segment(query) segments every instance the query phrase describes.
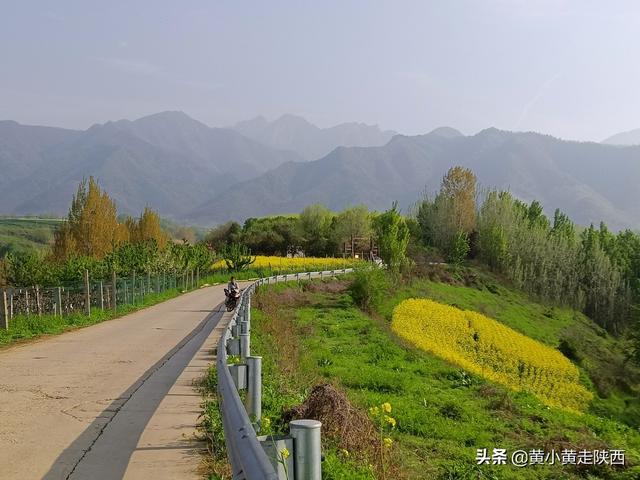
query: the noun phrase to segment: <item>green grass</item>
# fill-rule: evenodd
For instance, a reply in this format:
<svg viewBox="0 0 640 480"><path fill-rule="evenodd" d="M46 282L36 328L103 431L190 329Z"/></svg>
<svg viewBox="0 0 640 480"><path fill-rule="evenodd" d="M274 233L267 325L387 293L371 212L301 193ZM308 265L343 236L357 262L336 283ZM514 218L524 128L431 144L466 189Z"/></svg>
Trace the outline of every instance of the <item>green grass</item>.
<svg viewBox="0 0 640 480"><path fill-rule="evenodd" d="M490 276L480 271L475 271L473 286L458 285L426 280L416 280L389 295L379 308L380 314L389 322L394 306L408 298L428 298L461 308L480 312L532 338L557 348L562 340L576 353L572 359L581 369L584 383L595 390L596 396L591 407L593 412L601 416L618 420L635 427L640 427L640 371L628 364L622 344L581 313L568 308L551 307L531 300L524 294L499 284Z"/></svg>
<svg viewBox="0 0 640 480"><path fill-rule="evenodd" d="M0 329L0 347L13 343L32 339L46 335L56 335L67 331L92 325L128 314L141 309L157 304L175 297L181 293L178 289L171 289L161 293L148 295L142 300L134 304L119 306L116 312L109 309L101 310L93 307L91 314L77 313L55 317L51 315L20 315L13 318L10 322L8 331Z"/></svg>
<svg viewBox="0 0 640 480"><path fill-rule="evenodd" d="M529 330L539 340L552 343L572 328L571 311L557 310L543 328L533 328L547 310L515 292L505 291L497 294L467 287L423 282L401 289L381 307L381 318L369 317L356 308L347 294L304 293L305 302L287 303L284 294L277 298L280 305L276 317L254 310L252 325L252 350L263 356L265 390L264 411L276 423L283 410L301 402L315 382L331 382L343 386L351 402L364 411L370 406L389 400L398 423L395 437L398 448L396 454L406 478L451 479L581 479L640 479L640 434L637 429L616 421L598 416L593 412L577 415L546 407L529 394L510 391L462 371L433 356L402 344L389 330L385 317L402 298L410 296L429 296L467 308L478 308L479 304L495 309L492 316L522 331ZM477 466L475 460L476 448L495 448L513 449L556 448L625 449L632 468L619 471L598 467L577 471L575 467L539 466L526 468ZM269 331L275 317L289 322L287 336L293 336L298 344L295 370L286 374L279 365L290 360ZM363 466L346 464L328 444L326 455L332 460L324 464L326 478L358 478L354 472L362 470ZM287 286L280 285L262 291L259 295L280 295Z"/></svg>
<svg viewBox="0 0 640 480"><path fill-rule="evenodd" d="M36 249L43 249L52 244L54 231L58 227L62 220L60 219L54 219L31 217L18 218L14 217L0 217L0 257L9 252L26 251L30 251Z"/></svg>

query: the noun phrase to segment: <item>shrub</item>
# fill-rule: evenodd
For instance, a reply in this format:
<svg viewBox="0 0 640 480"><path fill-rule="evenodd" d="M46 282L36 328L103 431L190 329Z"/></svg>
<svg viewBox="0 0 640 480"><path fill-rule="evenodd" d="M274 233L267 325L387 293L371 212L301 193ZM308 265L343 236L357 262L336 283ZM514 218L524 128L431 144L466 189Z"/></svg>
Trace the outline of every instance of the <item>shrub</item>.
<svg viewBox="0 0 640 480"><path fill-rule="evenodd" d="M350 294L355 303L363 310L370 312L376 309L381 303L389 287L389 281L384 271L376 267L366 267L355 270L355 278L349 289Z"/></svg>

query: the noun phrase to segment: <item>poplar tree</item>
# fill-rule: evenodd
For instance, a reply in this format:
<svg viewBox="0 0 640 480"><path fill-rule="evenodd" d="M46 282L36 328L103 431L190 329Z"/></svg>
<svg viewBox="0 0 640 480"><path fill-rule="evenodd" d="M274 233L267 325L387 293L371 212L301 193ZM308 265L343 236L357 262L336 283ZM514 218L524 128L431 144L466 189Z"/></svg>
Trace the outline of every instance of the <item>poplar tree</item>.
<svg viewBox="0 0 640 480"><path fill-rule="evenodd" d="M84 180L79 184L78 189L74 197L66 220L55 234L53 252L55 258L59 260L65 260L71 255L88 256L101 259L119 244L126 240L126 231L118 222L115 202L109 197L107 193L101 190L94 178L90 177L89 181Z"/></svg>

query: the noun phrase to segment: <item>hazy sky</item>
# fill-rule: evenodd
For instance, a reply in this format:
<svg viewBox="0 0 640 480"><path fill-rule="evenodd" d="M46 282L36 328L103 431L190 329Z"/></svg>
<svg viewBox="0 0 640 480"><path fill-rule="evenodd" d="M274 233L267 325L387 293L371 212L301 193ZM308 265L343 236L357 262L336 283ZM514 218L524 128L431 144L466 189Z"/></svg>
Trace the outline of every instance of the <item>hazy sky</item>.
<svg viewBox="0 0 640 480"><path fill-rule="evenodd" d="M452 125L468 135L490 126L511 130L535 130L566 138L598 141L614 133L640 127L640 1L477 0L355 1L202 0L58 1L0 0L0 119L13 119L23 123L83 128L111 119L134 118L164 110L181 110L211 126L223 126L261 114L271 119L287 112L301 115L322 127L346 121L360 121L410 134L424 133L440 125Z"/></svg>

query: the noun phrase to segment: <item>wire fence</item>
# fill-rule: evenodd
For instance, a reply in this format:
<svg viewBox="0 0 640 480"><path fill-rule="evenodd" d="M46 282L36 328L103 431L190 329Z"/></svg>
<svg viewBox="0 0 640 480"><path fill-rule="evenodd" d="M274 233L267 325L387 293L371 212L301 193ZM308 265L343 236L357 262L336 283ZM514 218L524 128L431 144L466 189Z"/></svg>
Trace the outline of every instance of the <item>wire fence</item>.
<svg viewBox="0 0 640 480"><path fill-rule="evenodd" d="M115 310L121 306L142 304L147 296L162 293L173 289L188 290L200 284L199 270L191 270L182 273L170 272L154 274L133 275L121 278L113 274L110 279L92 280L86 270L83 282L64 286L52 287L5 287L0 290L0 328L7 328L13 318L19 316L40 316L44 315L65 316L81 313L90 314L92 310Z"/></svg>

